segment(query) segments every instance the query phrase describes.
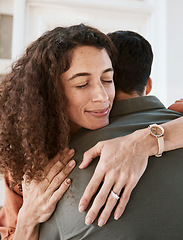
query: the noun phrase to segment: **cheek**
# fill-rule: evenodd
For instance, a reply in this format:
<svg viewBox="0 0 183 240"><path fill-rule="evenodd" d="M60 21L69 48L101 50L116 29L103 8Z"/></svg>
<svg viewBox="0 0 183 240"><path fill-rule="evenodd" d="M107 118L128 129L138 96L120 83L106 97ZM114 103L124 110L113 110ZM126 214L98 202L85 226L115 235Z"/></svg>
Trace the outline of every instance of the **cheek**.
<svg viewBox="0 0 183 240"><path fill-rule="evenodd" d="M108 95L111 103L112 101L112 104L115 96L115 89L114 84L108 91Z"/></svg>
<svg viewBox="0 0 183 240"><path fill-rule="evenodd" d="M71 117L75 116L79 116L83 105L84 105L85 101L83 94L80 94L76 93L73 91L74 92L70 92L69 96L67 98L67 109L69 117L73 118Z"/></svg>

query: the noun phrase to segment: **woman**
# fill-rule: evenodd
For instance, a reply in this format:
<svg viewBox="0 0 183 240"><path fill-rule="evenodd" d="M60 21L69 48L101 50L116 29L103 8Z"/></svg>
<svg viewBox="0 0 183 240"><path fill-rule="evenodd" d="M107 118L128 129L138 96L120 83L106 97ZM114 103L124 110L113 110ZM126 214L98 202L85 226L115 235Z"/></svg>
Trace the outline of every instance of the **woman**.
<svg viewBox="0 0 183 240"><path fill-rule="evenodd" d="M1 171L5 176L7 185L13 188L21 185L23 177L24 179L22 186L23 190L23 205L16 206L18 215L14 239L35 239L38 237L39 223L47 220L53 211L57 202L65 190L69 186L63 183L58 193L57 188L63 181L73 167L66 166L66 170L61 171L63 167L63 163L57 162L66 147L68 147L69 135L74 133L81 127L86 127L90 129L96 129L105 126L109 123L109 115L112 105L115 93L113 79L113 73L114 51L113 46L108 38L102 33L95 29L81 25L68 28L57 28L46 33L28 47L24 56L17 61L3 83L3 91L1 99L1 154L0 165ZM89 89L85 95L91 95L96 98L93 102L89 99L82 107L78 107L77 111L80 111L82 116L79 120L69 105L69 94L66 89L66 84L69 84L74 90L71 97L74 97L77 92L81 92L89 83ZM70 80L64 83L64 75L70 67L73 57L77 58L83 55L87 51L88 56L93 58L98 71L94 67L91 71L85 61L78 65L83 67L75 75L71 73ZM3 237L12 238L15 226L12 226ZM65 163L71 158L67 156L64 159ZM55 198L47 204L48 200L52 196ZM58 181L59 175L64 175L61 180ZM43 168L48 164L48 165L43 175ZM54 159L50 162L52 167L50 170L49 159ZM13 181L8 178L9 173ZM75 55L74 51L78 51ZM87 76L87 84L85 79ZM40 195L44 195L43 199Z"/></svg>
<svg viewBox="0 0 183 240"><path fill-rule="evenodd" d="M79 25L67 28L57 28L46 33L33 43L28 48L24 56L18 60L4 82L5 86L1 99L1 147L2 151L0 162L1 172L5 174L7 181L11 182L7 175L10 173L13 180L12 187L22 184L23 191L23 205L19 204L17 211L18 216L15 234L14 235L14 228L11 234L10 230L5 238L10 239L14 236L14 239L38 239L39 223L46 221L54 210L56 203L67 188L69 184L64 185L64 180L68 174L73 168L74 164L68 164L64 170L63 167L73 155L72 151L64 158L64 149L68 146L69 136L76 132L79 128L83 127L91 129L95 129L106 126L114 97L113 70L112 62L115 62L114 58L113 47L109 39L103 34L97 30L83 25ZM85 99L88 95L88 101L77 103L74 107L70 105L70 100L74 98L77 93L82 91L85 95ZM78 63L73 72L69 70L73 59ZM89 64L88 59L93 59L94 66ZM68 91L68 86L72 92Z"/></svg>

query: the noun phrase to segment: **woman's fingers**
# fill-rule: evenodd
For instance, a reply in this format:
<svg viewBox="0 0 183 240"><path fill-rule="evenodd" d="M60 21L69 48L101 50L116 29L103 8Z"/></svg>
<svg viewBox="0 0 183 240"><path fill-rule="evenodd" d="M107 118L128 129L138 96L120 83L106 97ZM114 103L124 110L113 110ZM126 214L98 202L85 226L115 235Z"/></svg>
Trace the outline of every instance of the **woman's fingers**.
<svg viewBox="0 0 183 240"><path fill-rule="evenodd" d="M50 162L46 167L45 170L45 178L42 182L42 188L45 192L46 190L57 174L61 172L65 167L69 160L73 157L74 153L74 149L65 149L62 156L60 155L62 154L58 153L56 155ZM68 175L70 172L67 173L67 174ZM70 168L65 168L68 169ZM56 181L57 177L55 180ZM59 183L59 180L58 181Z"/></svg>
<svg viewBox="0 0 183 240"><path fill-rule="evenodd" d="M126 183L126 179L124 179L124 176L120 176L119 174L119 178L116 181L116 183L111 189L105 204L105 206L98 220L98 225L101 227L106 224L110 216L112 211L116 205L119 201L120 197L123 187Z"/></svg>
<svg viewBox="0 0 183 240"><path fill-rule="evenodd" d="M61 167L62 170L55 175L52 179L52 180L49 184L43 196L44 197L43 206L44 211L43 212L41 217L40 218L40 222L44 222L45 221L50 217L54 210L58 201L60 200L63 195L69 187L71 183L71 181L68 177L68 176L75 166L76 164L77 163L73 160L72 160L63 168ZM53 167L53 169L56 164L56 168L58 171L60 165L58 164L61 162L57 162ZM53 170L52 174L54 172Z"/></svg>
<svg viewBox="0 0 183 240"><path fill-rule="evenodd" d="M114 209L117 203L117 207L114 214L114 219L117 220L120 218L123 213L130 198L131 193L135 186L137 182L132 180L132 181L123 188L123 186L126 184L122 184L126 182L127 181L121 178L117 180L115 185L112 187L111 183L114 181L110 181L110 184L103 185L100 191L95 198L91 208L89 210L86 216L85 220L86 224L91 224L96 218L102 206L105 205L103 210L98 220L98 226L102 227L106 224L110 216L113 209ZM108 190L111 189L110 191Z"/></svg>
<svg viewBox="0 0 183 240"><path fill-rule="evenodd" d="M123 193L119 200L119 202L115 210L114 215L114 219L117 220L120 218L123 213L130 198L131 194L137 183L137 182L135 183L131 183L127 185L124 189Z"/></svg>
<svg viewBox="0 0 183 240"><path fill-rule="evenodd" d="M46 221L50 217L53 212L55 208L56 204L63 195L70 185L71 181L68 176L75 166L76 164L74 160L70 160L74 154L73 150L69 153L68 149L62 157L60 153L55 156L46 167L47 174L43 180L39 182L34 180L30 181L29 185L26 185L26 175L24 180L22 183L23 193L23 197L24 201L21 209L21 213L25 218L29 218L29 221L35 224ZM63 161L64 162L60 162L60 160Z"/></svg>
<svg viewBox="0 0 183 240"><path fill-rule="evenodd" d="M67 191L71 184L71 182L70 178L66 178L64 182L62 182L57 190L53 192L53 193L49 199L49 201L46 201L43 207L44 210L40 216L39 223L46 222L44 221L48 220L51 215L55 209L57 203L62 197L66 191Z"/></svg>
<svg viewBox="0 0 183 240"><path fill-rule="evenodd" d="M111 189L113 185L113 180L112 182L110 177L105 180L99 192L96 196L91 207L88 212L85 218L85 222L87 225L92 223L96 218L100 210L104 205L109 194L110 190Z"/></svg>
<svg viewBox="0 0 183 240"><path fill-rule="evenodd" d="M116 196L119 196L123 187L124 178L121 177L121 179L116 179L117 176L113 176L115 175L112 173L111 174L107 174L104 180L104 182L92 205L87 214L85 220L86 218L85 222L88 224L91 224L96 218L101 208L104 206L104 208L98 220L98 225L101 226L105 225L114 207L115 207L118 200L118 197ZM113 189L113 195L111 192ZM117 182L115 185L113 184L116 182Z"/></svg>
<svg viewBox="0 0 183 240"><path fill-rule="evenodd" d="M60 200L71 184L71 180L70 178L66 178L64 182L62 182L62 183L58 189L54 192L50 199L49 203L52 207L52 205L56 205L56 203Z"/></svg>
<svg viewBox="0 0 183 240"><path fill-rule="evenodd" d="M123 181L119 181L118 180L118 184L114 186L110 193L105 205L105 206L98 220L98 225L101 227L106 224L110 216L112 211L116 205L117 205L116 209L114 213L114 219L117 220L120 218L123 213L130 198L131 193L134 188L136 185L135 181L125 185L123 189L122 190L120 186L116 186L119 185L119 182L123 183L121 182ZM122 186L122 184L120 185ZM113 190L113 194L112 192Z"/></svg>
<svg viewBox="0 0 183 240"><path fill-rule="evenodd" d="M92 160L98 156L100 156L103 145L103 142L100 142L98 143L93 147L89 149L89 150L85 152L83 156L83 160L81 164L79 166L80 169L86 168L92 161Z"/></svg>
<svg viewBox="0 0 183 240"><path fill-rule="evenodd" d="M104 208L98 220L98 226L103 227L101 226L105 225L109 218L113 209L116 205L118 201L118 199L113 196L112 192L110 193ZM116 192L115 194L119 196Z"/></svg>
<svg viewBox="0 0 183 240"><path fill-rule="evenodd" d="M58 161L60 161L64 164L66 165L70 159L74 156L75 152L75 150L73 149L65 149L60 160Z"/></svg>
<svg viewBox="0 0 183 240"><path fill-rule="evenodd" d="M75 153L74 149L70 149L66 148L62 153L58 152L50 161L45 168L44 172L46 177L47 176L50 171L50 170L53 166L55 163L60 162L64 165L62 165L63 168L74 155Z"/></svg>
<svg viewBox="0 0 183 240"><path fill-rule="evenodd" d="M46 185L49 185L53 180L58 173L62 171L62 170L65 166L62 162L58 161L51 167L51 168L48 173L47 176L46 176L44 181Z"/></svg>
<svg viewBox="0 0 183 240"><path fill-rule="evenodd" d="M71 160L65 167L54 176L48 186L46 191L46 195L48 196L52 195L57 188L60 187L60 186L68 176L71 172L75 166L76 164L77 163L73 160ZM61 162L59 162L54 165L57 165L58 167L58 163L61 164L59 163ZM59 168L57 167L56 167L57 169Z"/></svg>
<svg viewBox="0 0 183 240"><path fill-rule="evenodd" d="M96 167L96 169L93 176L92 177L85 190L83 195L82 195L81 199L79 203L79 211L82 212L86 210L93 196L97 191L100 185L103 180L103 176L102 174L98 174L98 170Z"/></svg>
<svg viewBox="0 0 183 240"><path fill-rule="evenodd" d="M141 132L135 135L133 134L127 136L109 140L108 141L104 141L96 146L93 147L92 150L87 153L93 157L101 153L99 162L96 168L95 173L87 187L87 189L81 199L79 206L80 208L81 206L84 211L89 204L89 202L97 189L101 191L96 195L93 203L86 216L85 220L86 224L90 224L94 221L98 214L101 208L104 206L104 208L98 220L98 225L103 226L107 221L113 209L116 207L114 218L117 220L122 214L129 200L131 193L134 188L147 167L148 155L145 150L144 152L145 138L143 140L141 145L138 139L142 139L143 136ZM87 156L88 160L92 158ZM102 175L102 179L98 177ZM111 190L113 190L113 194L111 194ZM128 151L128 154L125 153ZM93 188L95 191L92 191ZM123 192L120 191L123 189ZM118 197L119 194L120 200ZM101 183L102 185L100 189Z"/></svg>

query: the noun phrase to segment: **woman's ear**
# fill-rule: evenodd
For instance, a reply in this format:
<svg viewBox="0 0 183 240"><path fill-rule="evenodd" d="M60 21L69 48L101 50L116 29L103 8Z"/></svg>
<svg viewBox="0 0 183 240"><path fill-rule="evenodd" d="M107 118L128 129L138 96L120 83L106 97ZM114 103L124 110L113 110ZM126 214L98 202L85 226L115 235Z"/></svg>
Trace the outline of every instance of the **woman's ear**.
<svg viewBox="0 0 183 240"><path fill-rule="evenodd" d="M145 94L148 95L152 89L152 80L149 76L148 81L146 87Z"/></svg>

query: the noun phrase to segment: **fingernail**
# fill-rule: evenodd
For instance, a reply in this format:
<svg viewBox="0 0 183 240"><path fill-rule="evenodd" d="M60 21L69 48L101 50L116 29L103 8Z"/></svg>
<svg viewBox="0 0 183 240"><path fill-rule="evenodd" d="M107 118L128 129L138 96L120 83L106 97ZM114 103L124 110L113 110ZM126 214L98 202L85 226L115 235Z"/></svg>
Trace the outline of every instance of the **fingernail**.
<svg viewBox="0 0 183 240"><path fill-rule="evenodd" d="M118 215L120 214L115 214L114 219L117 220L118 220L120 216Z"/></svg>
<svg viewBox="0 0 183 240"><path fill-rule="evenodd" d="M66 186L67 185L70 185L71 183L71 179L69 178L68 177L65 181Z"/></svg>
<svg viewBox="0 0 183 240"><path fill-rule="evenodd" d="M79 212L83 212L85 210L85 206L84 205L80 205L82 206L79 206Z"/></svg>
<svg viewBox="0 0 183 240"><path fill-rule="evenodd" d="M83 164L82 162L79 166L79 168L82 168Z"/></svg>
<svg viewBox="0 0 183 240"><path fill-rule="evenodd" d="M105 225L105 223L104 219L100 219L98 223L98 226L101 227L104 225Z"/></svg>
<svg viewBox="0 0 183 240"><path fill-rule="evenodd" d="M69 155L73 155L75 151L74 149L70 149L68 153Z"/></svg>
<svg viewBox="0 0 183 240"><path fill-rule="evenodd" d="M87 225L90 225L92 223L92 219L89 217L87 217L85 221L86 226Z"/></svg>
<svg viewBox="0 0 183 240"><path fill-rule="evenodd" d="M69 167L72 167L77 163L73 160L71 160L69 163Z"/></svg>

